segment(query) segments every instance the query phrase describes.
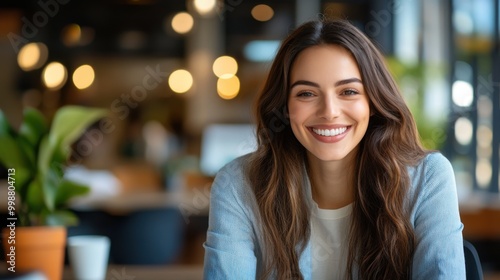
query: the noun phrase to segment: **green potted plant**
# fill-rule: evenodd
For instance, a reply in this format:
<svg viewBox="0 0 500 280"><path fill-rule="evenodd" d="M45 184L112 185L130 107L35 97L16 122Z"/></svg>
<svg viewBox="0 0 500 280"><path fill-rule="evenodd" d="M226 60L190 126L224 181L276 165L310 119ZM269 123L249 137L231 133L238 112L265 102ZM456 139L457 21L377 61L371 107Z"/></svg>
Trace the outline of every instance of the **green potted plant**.
<svg viewBox="0 0 500 280"><path fill-rule="evenodd" d="M4 114L0 110L0 163L8 172L8 220L7 226L3 231L3 244L5 250L8 270L12 271L33 270L37 269L42 271L52 280L61 279L66 235L66 226L77 224L77 217L67 208L69 200L77 196L84 195L89 192L89 187L64 179L65 166L71 154L71 146L85 131L88 126L105 116L106 110L79 106L62 106L55 114L51 125L42 113L33 108L26 108L23 112L23 119L18 131L12 127ZM42 241L44 249L53 243L58 243L57 248L47 251L39 252L37 248L29 248L36 241ZM45 267L45 263L59 265L54 268ZM34 260L36 255L42 256L41 260ZM52 237L59 238L59 241L50 241ZM50 252L57 254L51 257Z"/></svg>

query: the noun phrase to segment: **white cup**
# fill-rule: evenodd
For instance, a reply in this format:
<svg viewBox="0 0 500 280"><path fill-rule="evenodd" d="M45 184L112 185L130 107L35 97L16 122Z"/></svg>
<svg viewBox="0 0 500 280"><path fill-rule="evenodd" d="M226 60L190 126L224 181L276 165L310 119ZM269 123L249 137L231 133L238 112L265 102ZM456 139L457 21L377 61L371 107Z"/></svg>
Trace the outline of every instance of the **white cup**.
<svg viewBox="0 0 500 280"><path fill-rule="evenodd" d="M93 235L81 235L79 236L74 236L68 237L68 241L67 245L68 247L69 261L74 275L77 280L103 280L106 278L106 274L108 262L110 243L109 238L105 236Z"/></svg>

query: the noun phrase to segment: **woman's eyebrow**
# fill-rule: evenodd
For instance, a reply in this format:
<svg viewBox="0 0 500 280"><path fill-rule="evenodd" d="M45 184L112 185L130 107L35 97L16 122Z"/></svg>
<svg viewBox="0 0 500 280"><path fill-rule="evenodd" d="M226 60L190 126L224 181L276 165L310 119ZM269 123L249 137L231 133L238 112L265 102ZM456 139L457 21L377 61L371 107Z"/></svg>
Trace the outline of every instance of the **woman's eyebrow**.
<svg viewBox="0 0 500 280"><path fill-rule="evenodd" d="M354 77L355 78L351 78L342 80L336 82L335 85L336 87L342 85L348 84L351 83L355 83L355 82L359 83L363 84L362 83L361 79Z"/></svg>
<svg viewBox="0 0 500 280"><path fill-rule="evenodd" d="M355 77L353 78L346 79L338 81L333 85L336 87L347 84L352 83L362 83L361 79ZM298 80L291 85L290 89L298 85L302 85L311 86L319 88L320 87L319 84L316 83L311 81L303 80Z"/></svg>
<svg viewBox="0 0 500 280"><path fill-rule="evenodd" d="M295 82L291 85L290 89L298 85L304 85L311 86L319 88L319 84L309 81L305 80L299 80Z"/></svg>

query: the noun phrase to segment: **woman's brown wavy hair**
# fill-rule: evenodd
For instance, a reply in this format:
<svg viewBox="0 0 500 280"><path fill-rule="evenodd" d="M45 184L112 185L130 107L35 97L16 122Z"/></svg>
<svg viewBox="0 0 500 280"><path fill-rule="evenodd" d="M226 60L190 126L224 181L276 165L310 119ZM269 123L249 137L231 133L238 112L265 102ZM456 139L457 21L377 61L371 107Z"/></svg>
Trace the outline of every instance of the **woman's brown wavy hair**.
<svg viewBox="0 0 500 280"><path fill-rule="evenodd" d="M256 115L258 146L257 150L248 162L248 178L255 194L262 222L261 227L264 243L264 272L261 278L292 279L303 279L299 266L299 259L310 238L310 213L304 188L304 179L307 173L306 151L295 137L290 127L286 108L290 87L290 74L294 61L300 52L311 46L330 44L341 46L350 52L357 63L366 93L369 97L372 115L365 135L359 145L355 170L355 198L350 229L347 262L347 273L350 280L356 275L360 279L410 279L415 242L414 233L405 204L405 197L410 184L407 167L415 164L423 158L425 153L420 143L417 129L411 113L384 62L384 57L364 34L347 21L339 20L324 20L305 23L295 30L283 41L270 70L266 83L256 102Z"/></svg>

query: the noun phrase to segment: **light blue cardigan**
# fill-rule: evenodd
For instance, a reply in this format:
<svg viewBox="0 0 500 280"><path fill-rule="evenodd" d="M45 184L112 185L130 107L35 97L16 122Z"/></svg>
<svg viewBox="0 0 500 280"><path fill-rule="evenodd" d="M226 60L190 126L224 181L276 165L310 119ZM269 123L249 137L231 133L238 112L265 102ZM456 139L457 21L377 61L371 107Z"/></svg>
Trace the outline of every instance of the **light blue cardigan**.
<svg viewBox="0 0 500 280"><path fill-rule="evenodd" d="M413 262L413 279L432 280L458 280L465 279L465 268L462 235L463 226L460 220L454 173L450 162L439 153L433 153L426 156L418 166L409 168L412 186L408 194L408 204L411 210L411 220L416 236L416 249ZM243 164L248 158L244 156L230 163L220 170L216 177L211 190L209 224L205 246L204 279L258 279L262 268L262 239L255 197L244 174ZM304 279L312 279L311 242L309 241L299 260L300 269ZM307 177L304 183L308 197L310 195L310 186Z"/></svg>

